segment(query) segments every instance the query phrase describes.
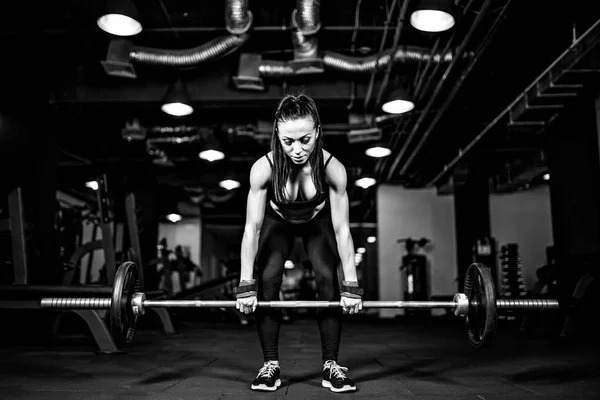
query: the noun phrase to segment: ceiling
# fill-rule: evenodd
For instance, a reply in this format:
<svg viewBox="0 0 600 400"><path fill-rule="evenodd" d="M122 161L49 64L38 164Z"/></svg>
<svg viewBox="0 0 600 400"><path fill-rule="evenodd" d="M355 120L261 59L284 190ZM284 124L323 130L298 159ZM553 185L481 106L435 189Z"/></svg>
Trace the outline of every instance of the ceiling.
<svg viewBox="0 0 600 400"><path fill-rule="evenodd" d="M238 90L231 79L240 74L240 55L259 54L263 64L277 65L295 60L291 17L296 1L261 0L247 2L254 18L241 46L222 56L181 67L129 59L125 64L136 76L128 78L108 75L101 62L111 59L108 53L114 37L98 29L95 20L103 11L104 1L53 0L30 24L37 29L23 27L23 4L0 14L1 41L13 51L9 70L16 76L24 74L47 104L50 128L56 135L60 151L58 176L61 190L94 199L83 182L105 172L114 186L138 180L148 185L157 183L160 204L179 203L185 214L200 209L205 217L240 221L244 218L249 169L257 158L269 151L272 117L279 98L285 93L306 90L319 105L325 134L325 145L348 169L352 222L375 221L375 188L361 189L352 184L357 177L367 174L375 177L379 183L393 183L411 187L436 186L441 194L450 192L475 165L489 177L494 191L512 191L540 182L544 172L543 135L545 126L560 113L564 100L560 95L534 109L517 101L532 82L548 83L543 73L572 43L592 27L576 54L568 54L569 67L598 71L598 19L590 1L518 0L457 0L457 25L447 33L420 33L408 23L408 15L418 0L322 1L317 13L322 25L314 36L318 41L318 59L329 57L322 72L262 77L263 91ZM145 0L136 2L144 29L126 44L141 51L199 51L198 47L231 36L225 28L225 1ZM191 116L174 118L159 111L164 95L178 76L185 84L196 111ZM412 95L417 107L408 114L392 117L377 110L387 90L404 85ZM376 128L382 142L392 148L392 155L383 159L368 158L363 151L374 142L348 133ZM578 78L554 71L550 79L570 79L564 91L580 93L596 86L599 73L577 74ZM400 58L377 70L357 71L366 61L393 50L419 56ZM198 152L209 143L217 143L227 155L224 160L210 163L198 158ZM228 192L217 184L227 176L240 180L241 188ZM332 62L346 59L355 70L346 72ZM445 59L427 62L429 54L450 55Z"/></svg>

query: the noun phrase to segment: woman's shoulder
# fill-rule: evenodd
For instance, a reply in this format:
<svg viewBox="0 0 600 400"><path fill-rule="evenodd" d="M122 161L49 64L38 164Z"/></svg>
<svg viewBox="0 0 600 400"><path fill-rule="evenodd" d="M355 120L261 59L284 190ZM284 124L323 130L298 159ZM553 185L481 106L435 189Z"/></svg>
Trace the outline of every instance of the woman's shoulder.
<svg viewBox="0 0 600 400"><path fill-rule="evenodd" d="M257 166L269 169L269 171L271 170L273 163L273 156L272 151L270 151L264 155L260 157L254 162L254 166Z"/></svg>
<svg viewBox="0 0 600 400"><path fill-rule="evenodd" d="M346 180L346 171L344 165L334 156L329 152L323 149L324 162L326 163L325 171L326 179L329 184L333 183L337 183L341 180Z"/></svg>
<svg viewBox="0 0 600 400"><path fill-rule="evenodd" d="M331 153L324 149L323 150L323 158L326 169L327 171L331 166L335 166L337 167L342 166L343 168L343 164Z"/></svg>
<svg viewBox="0 0 600 400"><path fill-rule="evenodd" d="M271 153L269 153L256 160L252 166L250 173L250 177L251 183L255 183L259 186L262 186L269 182L271 177L271 163L269 158Z"/></svg>

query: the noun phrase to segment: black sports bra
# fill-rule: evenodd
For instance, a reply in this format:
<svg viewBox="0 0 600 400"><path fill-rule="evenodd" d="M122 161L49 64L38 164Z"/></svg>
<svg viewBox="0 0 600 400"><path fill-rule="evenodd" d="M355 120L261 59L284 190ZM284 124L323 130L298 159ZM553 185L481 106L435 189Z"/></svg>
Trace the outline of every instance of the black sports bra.
<svg viewBox="0 0 600 400"><path fill-rule="evenodd" d="M328 199L328 185L324 182L324 187L322 192L316 194L313 198L308 200L302 199L302 193L300 190L298 193L298 200L291 202L281 203L276 201L273 193L273 189L272 184L268 185L267 195L267 199L273 202L278 208L282 208L292 210L299 210L304 209L313 208L317 206ZM331 153L324 165L324 170L325 170L332 157ZM268 156L266 157L273 171L273 166L272 162Z"/></svg>

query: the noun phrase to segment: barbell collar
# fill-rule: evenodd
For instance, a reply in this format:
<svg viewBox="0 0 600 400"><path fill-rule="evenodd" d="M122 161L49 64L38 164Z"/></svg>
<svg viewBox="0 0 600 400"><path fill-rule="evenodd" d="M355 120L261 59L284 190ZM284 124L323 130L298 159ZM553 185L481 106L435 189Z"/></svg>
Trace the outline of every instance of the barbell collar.
<svg viewBox="0 0 600 400"><path fill-rule="evenodd" d="M467 314L468 313L470 304L469 305L469 300L465 294L463 293L456 293L453 298L453 301L455 304L454 312L455 316L463 316Z"/></svg>
<svg viewBox="0 0 600 400"><path fill-rule="evenodd" d="M144 293L137 292L133 294L131 301L132 306L134 314L137 316L141 316L145 314L145 305L146 297L145 293Z"/></svg>

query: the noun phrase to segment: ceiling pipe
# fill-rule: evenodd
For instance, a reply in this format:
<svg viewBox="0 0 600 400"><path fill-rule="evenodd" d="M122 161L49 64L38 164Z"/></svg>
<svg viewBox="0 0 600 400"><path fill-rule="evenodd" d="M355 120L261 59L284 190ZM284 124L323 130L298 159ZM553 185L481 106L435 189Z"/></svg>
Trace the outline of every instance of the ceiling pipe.
<svg viewBox="0 0 600 400"><path fill-rule="evenodd" d="M226 29L231 35L219 37L199 46L187 49L164 49L136 46L134 46L129 54L130 59L138 63L156 66L165 66L181 68L187 68L194 67L205 62L227 56L241 47L249 38L248 30L249 31L253 21L252 14L248 9L248 0L227 0L225 7L225 15Z"/></svg>
<svg viewBox="0 0 600 400"><path fill-rule="evenodd" d="M376 98L374 108L373 106L372 118L374 118L378 112L378 110L384 91L389 90L387 86L388 86L389 79L392 69L393 63L388 63L383 79L379 86L379 90ZM396 54L399 46L399 42L404 24L406 14L408 7L408 1L405 1L402 5L398 18L398 22L393 41L393 54ZM368 106L368 97L365 101L365 106ZM371 93L369 90L369 94Z"/></svg>
<svg viewBox="0 0 600 400"><path fill-rule="evenodd" d="M242 35L248 32L253 23L253 14L248 9L248 0L227 0L225 8L225 19L227 31L233 35Z"/></svg>
<svg viewBox="0 0 600 400"><path fill-rule="evenodd" d="M400 162L410 145L416 137L416 132L425 119L434 103L437 99L451 71L455 68L457 61L465 50L466 46L474 32L479 26L483 19L492 0L486 0L469 29L457 51L457 57L454 58L439 81L428 101L425 107L425 111L421 114L417 122L412 128L408 138L404 143L401 150L394 158L394 160L385 180L390 180Z"/></svg>
<svg viewBox="0 0 600 400"><path fill-rule="evenodd" d="M441 118L447 110L467 76L468 77L479 60L481 55L491 42L499 26L506 16L506 11L512 0L507 0L491 28L489 29L487 34L480 44L478 48L475 52L476 56L470 62L466 69L456 81L451 91L441 107L436 113L432 122L428 125L426 130L419 140L415 148L411 153L402 168L400 173L403 174L408 169L426 141L439 122Z"/></svg>
<svg viewBox="0 0 600 400"><path fill-rule="evenodd" d="M293 23L302 34L307 36L310 35L315 35L319 31L321 26L320 19L320 0L297 0L296 7L292 14L292 19Z"/></svg>
<svg viewBox="0 0 600 400"><path fill-rule="evenodd" d="M575 52L579 54L586 50L586 42L589 44L590 40L588 36L600 29L600 19L598 19L588 30L581 35L539 75L505 108L491 121L465 146L459 150L457 155L450 161L444 165L437 175L426 184L427 187L435 185L445 176L453 170L456 166L492 129L499 121L506 117L510 112L519 102L524 97L537 86L544 76L551 73L554 68L562 62L565 62L564 58L571 52Z"/></svg>
<svg viewBox="0 0 600 400"><path fill-rule="evenodd" d="M415 79L416 83L413 86L412 92L414 104L419 104L424 96L427 92L433 80L442 64L437 62L430 75L428 76L428 72L432 65L431 58L425 64L424 68L420 68ZM416 114L414 109L407 118L400 118L396 124L395 132L404 132L406 127L412 122ZM383 159L376 162L375 171L376 176L380 176L389 160ZM443 54L447 53L450 49L454 39L457 34L456 29L446 41L446 44L441 52ZM474 0L469 0L465 6L462 6L462 14L463 16L472 11L471 7ZM389 148L393 149L397 148L401 135L393 135ZM431 50L432 55L437 53L442 36L438 36ZM454 4L457 8L462 0L455 0ZM471 52L468 56L473 56ZM424 88L421 86L425 82ZM426 75L429 79L425 80ZM419 67L423 65L422 63Z"/></svg>
<svg viewBox="0 0 600 400"><path fill-rule="evenodd" d="M329 70L337 71L354 74L365 74L375 72L384 69L391 63L417 63L425 61L430 61L436 63L451 63L455 56L453 51L432 53L429 49L416 46L402 46L394 52L392 48L384 51L383 55L377 54L363 57L349 56L329 51L324 51L322 59L324 67ZM288 62L275 60L263 60L259 67L259 72L262 77L285 77L295 75L295 70ZM472 53L464 53L465 58L472 56Z"/></svg>
<svg viewBox="0 0 600 400"><path fill-rule="evenodd" d="M298 75L298 67L293 63L301 59L309 59L317 63L325 69L354 74L361 74L374 73L385 68L390 68L393 63L416 63L425 61L439 63L445 63L453 61L453 53L449 51L443 52L432 52L428 49L415 46L404 46L381 50L378 54L362 57L350 56L330 51L324 51L320 60L318 56L318 43L315 35L321 29L320 16L320 0L298 0L292 15L292 23L295 28L292 32L292 40L294 44L294 55L296 60L290 62L275 60L262 60L259 66L259 76L277 78ZM312 72L323 72L318 68L311 68ZM396 28L401 31L402 25ZM465 57L470 55L465 53Z"/></svg>
<svg viewBox="0 0 600 400"><path fill-rule="evenodd" d="M318 40L316 35L320 29L320 1L316 0L297 0L296 7L292 13L292 23L295 28L292 32L292 41L294 48L294 60L290 62L294 70L295 74L306 73L323 73L323 68L322 61L319 57L318 52Z"/></svg>
<svg viewBox="0 0 600 400"><path fill-rule="evenodd" d="M387 14L387 18L385 22L385 29L381 37L379 49L376 55L377 57L375 60L376 67L369 72L371 72L369 84L367 89L367 93L363 102L363 111L366 115L367 106L373 90L375 81L375 76L379 66L380 61L380 57L384 56L385 51L384 48L386 42L390 24L392 20L395 10L398 4L398 0L393 0ZM396 31L399 29L396 27Z"/></svg>

